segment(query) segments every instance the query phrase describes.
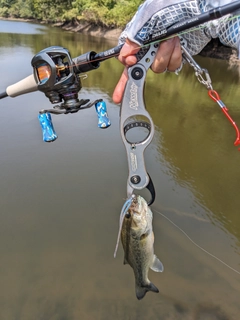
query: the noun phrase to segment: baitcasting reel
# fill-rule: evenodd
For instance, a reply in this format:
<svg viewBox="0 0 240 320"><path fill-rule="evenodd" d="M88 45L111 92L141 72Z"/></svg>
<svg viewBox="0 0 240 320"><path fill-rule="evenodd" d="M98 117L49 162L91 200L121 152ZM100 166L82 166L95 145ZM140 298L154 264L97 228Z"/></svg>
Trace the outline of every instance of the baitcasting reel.
<svg viewBox="0 0 240 320"><path fill-rule="evenodd" d="M52 104L61 103L48 110L41 110L39 114L39 119L43 129L43 137L44 141L54 141L57 137L53 129L51 118L51 113L56 114L65 114L77 112L83 109L88 108L95 104L99 119L98 127L105 128L111 125L107 115L105 103L100 99L92 102L88 99L78 100L78 93L82 88L79 74L99 68L100 62L118 55L123 45L123 43L113 48L99 53L91 51L71 60L71 58L68 50L59 46L50 47L39 52L32 60L32 65L34 69L34 76L31 75L20 81L7 87L5 92L0 93L0 99L10 96L15 97L19 95L39 90L45 93ZM203 13L190 18L178 21L167 28L156 30L151 26L144 42L143 40L144 47L156 42L167 39L172 36L179 35L189 29L189 30L205 23L219 18L236 11L240 9L240 1L234 1L232 3L215 8Z"/></svg>
<svg viewBox="0 0 240 320"><path fill-rule="evenodd" d="M34 76L37 86L37 90L43 92L52 104L62 103L54 106L53 109L41 110L38 117L43 131L43 140L49 142L54 141L57 137L52 124L51 118L51 114L62 114L75 113L83 109L89 108L95 105L99 120L98 125L101 128L106 128L110 126L110 121L108 118L106 106L105 102L99 99L92 102L88 99L83 99L79 100L78 94L82 87L80 76L80 73L87 72L99 68L100 63L93 60L96 54L93 50L74 59L72 59L68 50L59 46L52 46L41 51L33 57L31 62L34 72Z"/></svg>

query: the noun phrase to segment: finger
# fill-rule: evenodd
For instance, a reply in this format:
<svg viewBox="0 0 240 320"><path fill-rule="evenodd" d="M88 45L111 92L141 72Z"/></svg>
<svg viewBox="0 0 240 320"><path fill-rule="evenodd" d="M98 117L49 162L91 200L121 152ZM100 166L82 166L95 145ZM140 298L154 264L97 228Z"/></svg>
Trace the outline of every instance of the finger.
<svg viewBox="0 0 240 320"><path fill-rule="evenodd" d="M128 78L128 71L127 67L126 67L123 72L117 84L113 93L112 100L113 98L114 103L119 104L117 103L121 103L123 96L124 91Z"/></svg>
<svg viewBox="0 0 240 320"><path fill-rule="evenodd" d="M137 59L135 55L139 50L140 49L139 45L127 39L125 43L122 48L118 57L119 61L123 63L126 66L130 66L136 63ZM116 104L121 103L125 87L128 79L127 68L125 68L123 73L120 78L116 87L113 93L113 100Z"/></svg>
<svg viewBox="0 0 240 320"><path fill-rule="evenodd" d="M156 56L152 65L151 68L155 73L160 73L165 71L168 66L175 47L177 41L176 38L177 37L164 41L160 44L159 48L156 54Z"/></svg>
<svg viewBox="0 0 240 320"><path fill-rule="evenodd" d="M181 66L182 62L182 54L180 42L179 38L175 38L175 44L171 57L169 61L169 63L167 67L168 70L173 72L179 68Z"/></svg>
<svg viewBox="0 0 240 320"><path fill-rule="evenodd" d="M131 55L127 57L124 59L124 65L127 66L131 66L137 63L137 57L135 55Z"/></svg>
<svg viewBox="0 0 240 320"><path fill-rule="evenodd" d="M139 50L140 49L139 45L127 39L120 52L118 58L120 62L121 62L125 65L132 65L136 63L137 61L135 55Z"/></svg>

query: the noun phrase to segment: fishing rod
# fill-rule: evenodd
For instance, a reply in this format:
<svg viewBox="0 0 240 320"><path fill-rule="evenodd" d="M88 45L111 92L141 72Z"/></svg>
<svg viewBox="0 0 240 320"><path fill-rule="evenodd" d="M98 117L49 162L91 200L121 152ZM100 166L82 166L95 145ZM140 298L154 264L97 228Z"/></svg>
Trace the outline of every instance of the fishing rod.
<svg viewBox="0 0 240 320"><path fill-rule="evenodd" d="M240 9L240 1L235 1L235 2L221 6L217 8L214 8L204 13L195 16L188 19L182 20L165 29L159 31L153 34L149 35L149 38L143 42L144 46L156 41L156 42L165 40L174 35L180 34L184 31L191 29L200 25L207 22L217 19L233 12ZM100 62L108 59L119 54L123 45L123 44L99 53L92 51L79 56L73 59L75 67L77 73L87 72L98 68ZM44 86L39 87L39 82L41 82L38 76L36 78L36 71L35 76L31 75L17 83L8 87L4 93L0 93L0 100L8 96L13 97L23 94L43 89L43 87L46 91L47 85ZM36 59L33 58L32 62L33 68L39 67L35 65ZM48 54L48 48L40 52ZM44 58L47 58L46 54ZM51 60L50 62L50 68L51 66ZM50 84L49 80L48 87ZM54 84L51 82L52 86Z"/></svg>
<svg viewBox="0 0 240 320"><path fill-rule="evenodd" d="M101 62L118 55L123 45L123 44L99 53L91 51L72 59L69 52L66 48L55 46L44 49L35 55L31 62L33 69L33 74L14 84L7 87L5 92L0 93L0 99L8 97L14 97L39 90L44 93L51 103L54 104L62 102L60 105L55 105L52 109L39 111L39 119L43 132L43 140L49 142L55 140L57 136L53 128L50 114L65 114L79 112L77 111L95 106L99 119L99 127L105 128L110 125L105 104L101 98L92 102L88 99L78 99L78 94L82 87L80 78L80 74L85 73L98 68ZM177 35L187 30L190 32L194 28L209 21L214 20L240 9L240 0L235 2L209 10L209 11L178 22L168 27L153 34L149 34L148 38L142 45L146 47L153 43L156 43L167 39L172 36Z"/></svg>
<svg viewBox="0 0 240 320"><path fill-rule="evenodd" d="M166 28L151 35L151 34L148 35L148 39L143 42L144 46L148 45L152 43L166 40L172 36L179 34L186 30L192 31L188 29L194 28L200 25L210 21L215 20L233 12L240 9L240 4L239 0L234 2L217 8L214 8L204 13L195 16L188 19L182 20ZM95 55L95 59L98 59L99 61L103 61L107 59L113 55L118 55L123 45L119 45L109 50L99 53Z"/></svg>
<svg viewBox="0 0 240 320"><path fill-rule="evenodd" d="M155 190L153 182L145 166L144 151L151 142L154 136L154 124L150 115L145 108L144 99L144 86L147 72L151 66L158 49L160 41L165 40L172 36L178 35L185 30L193 31L193 28L198 26L208 21L216 19L240 9L240 0L236 2L213 9L207 12L176 23L165 29L153 34L149 34L148 39L144 42L141 54L137 56L138 60L136 64L128 68L128 79L125 88L121 105L120 120L120 133L127 153L128 167L129 174L127 180L127 198L130 200L135 193L135 190L139 191L145 188L150 192L151 197L148 203L149 206L155 201ZM97 69L101 62L118 55L123 45L119 45L108 50L98 53L90 51L72 59L69 51L65 48L59 46L55 46L44 49L35 55L31 62L33 69L33 74L22 80L8 87L5 92L0 94L0 99L8 97L15 97L19 95L39 90L44 93L49 100L54 105L52 109L44 109L40 111L38 117L42 130L43 140L50 143L58 138L52 123L51 114L64 114L75 113L81 110L92 107L94 104L99 119L98 127L103 128L109 127L111 123L108 117L107 110L105 102L101 99L96 100L92 102L88 99L79 99L78 95L82 87L81 80L81 74ZM210 85L209 81L205 81L202 74L204 70L199 69L193 61L190 61L194 66L199 81L206 85L207 88L211 90L209 93L210 97L219 104L230 121L234 122L227 113L227 109L218 96L216 98L215 92ZM139 140L129 137L128 131L137 129L143 129L144 134L144 138ZM235 144L240 144L240 134L237 130L238 135Z"/></svg>

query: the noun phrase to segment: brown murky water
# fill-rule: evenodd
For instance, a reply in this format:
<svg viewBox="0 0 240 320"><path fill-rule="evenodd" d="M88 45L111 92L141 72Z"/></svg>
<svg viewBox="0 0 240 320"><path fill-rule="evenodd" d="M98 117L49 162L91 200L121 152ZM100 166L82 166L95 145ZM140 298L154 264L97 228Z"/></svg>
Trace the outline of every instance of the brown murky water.
<svg viewBox="0 0 240 320"><path fill-rule="evenodd" d="M41 92L1 100L0 137L0 320L46 320L108 319L215 320L239 319L240 309L240 275L204 252L159 213L163 214L181 228L197 244L240 272L240 199L239 195L240 153L234 145L235 131L216 103L209 99L206 89L197 81L191 68L186 65L180 75L169 74L161 75L148 74L146 85L146 104L156 126L156 134L153 142L146 151L146 163L155 185L157 197L153 206L155 238L155 251L163 263L165 270L163 274L149 273L150 280L161 290L159 294L150 293L140 302L135 298L133 273L129 267L123 265L123 253L121 248L115 260L113 255L118 229L119 214L126 196L127 162L119 131L119 107L112 103L111 94L123 68L115 58L102 63L98 70L89 72L87 80L83 80L82 98L103 98L107 103L112 125L106 131L97 128L97 117L93 108L71 115L53 116L54 125L59 137L53 144L43 143L37 117L39 109L51 107L48 101ZM1 69L0 93L8 86L31 74L31 60L35 53L48 46L59 45L68 48L73 58L92 49L97 52L113 47L116 43L44 26L20 22L0 21L0 47ZM240 125L239 99L240 95L239 74L237 67L229 68L226 62L200 58L198 62L210 72L215 88L220 94L234 120Z"/></svg>

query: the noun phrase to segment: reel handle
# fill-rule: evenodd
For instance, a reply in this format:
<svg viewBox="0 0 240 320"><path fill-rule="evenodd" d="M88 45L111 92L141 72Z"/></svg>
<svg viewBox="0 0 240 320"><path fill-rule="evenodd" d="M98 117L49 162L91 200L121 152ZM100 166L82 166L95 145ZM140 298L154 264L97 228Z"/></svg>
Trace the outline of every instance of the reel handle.
<svg viewBox="0 0 240 320"><path fill-rule="evenodd" d="M111 122L108 116L106 104L104 101L100 101L95 104L95 108L98 116L98 127L104 129L104 128L108 128L111 124Z"/></svg>
<svg viewBox="0 0 240 320"><path fill-rule="evenodd" d="M54 129L52 122L51 115L49 112L44 112L46 113L39 113L38 117L42 130L43 137L43 141L48 142L52 142L56 140L58 136L57 135Z"/></svg>

